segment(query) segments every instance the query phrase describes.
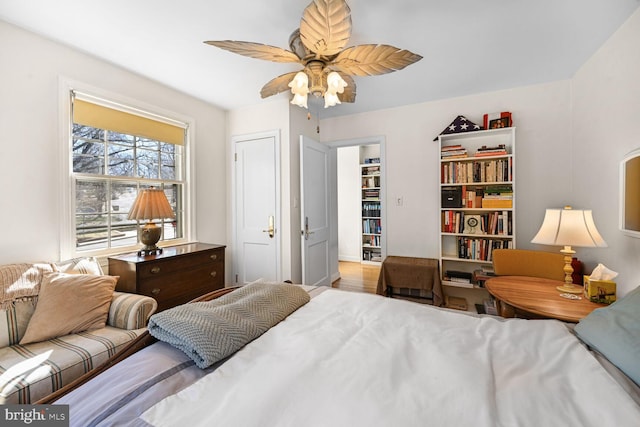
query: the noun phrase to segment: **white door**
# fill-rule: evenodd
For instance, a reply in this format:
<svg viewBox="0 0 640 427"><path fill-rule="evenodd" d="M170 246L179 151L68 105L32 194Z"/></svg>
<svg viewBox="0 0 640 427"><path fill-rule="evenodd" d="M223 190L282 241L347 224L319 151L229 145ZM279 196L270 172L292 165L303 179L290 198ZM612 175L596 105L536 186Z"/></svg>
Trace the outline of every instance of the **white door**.
<svg viewBox="0 0 640 427"><path fill-rule="evenodd" d="M319 143L305 136L300 136L300 165L302 244L302 283L308 285L331 286L329 241L330 237L330 170L329 157L330 147Z"/></svg>
<svg viewBox="0 0 640 427"><path fill-rule="evenodd" d="M261 278L271 281L280 281L279 248L280 244L279 183L279 154L277 133L262 134L234 137L235 159L235 228L234 279L237 284L242 285Z"/></svg>

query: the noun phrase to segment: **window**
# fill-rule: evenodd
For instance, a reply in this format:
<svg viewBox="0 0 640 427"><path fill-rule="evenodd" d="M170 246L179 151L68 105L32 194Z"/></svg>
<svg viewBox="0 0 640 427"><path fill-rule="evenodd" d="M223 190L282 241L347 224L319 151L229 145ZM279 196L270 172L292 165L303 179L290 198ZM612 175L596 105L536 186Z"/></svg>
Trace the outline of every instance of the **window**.
<svg viewBox="0 0 640 427"><path fill-rule="evenodd" d="M72 93L71 170L75 211L74 218L75 252L108 252L113 249L124 250L137 245L138 221L128 219L128 213L139 191L152 186L163 189L176 215L175 219L157 219L153 221L164 229L161 241L179 240L185 237L185 189L186 185L185 156L186 125L171 123L147 113L132 112L124 107L77 93Z"/></svg>

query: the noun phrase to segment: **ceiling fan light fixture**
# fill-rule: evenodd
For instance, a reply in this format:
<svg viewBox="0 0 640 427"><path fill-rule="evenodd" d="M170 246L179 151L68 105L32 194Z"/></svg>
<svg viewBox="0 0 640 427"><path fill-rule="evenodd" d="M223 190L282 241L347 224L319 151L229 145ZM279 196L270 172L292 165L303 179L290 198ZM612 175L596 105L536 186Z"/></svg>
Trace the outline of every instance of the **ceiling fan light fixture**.
<svg viewBox="0 0 640 427"><path fill-rule="evenodd" d="M308 98L307 95L294 94L294 95L291 101L291 104L299 106L299 107L308 108L307 101Z"/></svg>
<svg viewBox="0 0 640 427"><path fill-rule="evenodd" d="M341 103L338 97L337 93L343 93L345 88L348 84L337 72L333 71L327 75L327 88L324 95L325 103L325 108L336 105Z"/></svg>
<svg viewBox="0 0 640 427"><path fill-rule="evenodd" d="M327 77L327 91L334 94L343 93L346 86L348 86L347 82L340 76L340 74L334 71L329 73Z"/></svg>
<svg viewBox="0 0 640 427"><path fill-rule="evenodd" d="M308 93L325 98L325 107L331 106L344 102L348 103L355 102L356 92L356 84L352 76L371 76L385 74L399 70L422 59L421 56L406 50L383 44L370 44L347 47L352 31L351 10L345 0L313 0L304 10L298 29L294 30L289 39L290 50L268 45L252 42L226 40L206 41L205 43L243 56L282 63L295 63L303 66L304 70L297 73L289 72L272 79L264 85L260 92L262 98L285 92L290 88L294 96L291 103L307 108Z"/></svg>
<svg viewBox="0 0 640 427"><path fill-rule="evenodd" d="M341 103L337 95L337 94L326 91L324 97L325 103L324 108L328 108L329 107L334 106L337 104L341 104Z"/></svg>
<svg viewBox="0 0 640 427"><path fill-rule="evenodd" d="M292 101L291 99L291 104L297 105L301 107L307 108L307 96L309 92L308 82L308 78L307 74L301 71L302 72L298 72L288 85L291 89L292 94L294 95Z"/></svg>

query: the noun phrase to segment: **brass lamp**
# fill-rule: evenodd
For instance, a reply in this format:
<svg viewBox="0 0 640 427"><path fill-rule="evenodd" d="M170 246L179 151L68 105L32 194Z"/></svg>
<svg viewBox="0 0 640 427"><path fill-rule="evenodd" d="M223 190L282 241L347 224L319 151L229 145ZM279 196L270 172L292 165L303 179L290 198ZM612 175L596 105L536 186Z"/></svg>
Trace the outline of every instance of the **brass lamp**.
<svg viewBox="0 0 640 427"><path fill-rule="evenodd" d="M582 293L582 289L574 285L572 279L573 269L571 265L572 257L575 252L571 246L586 247L608 247L598 231L594 222L591 210L574 210L569 206L565 206L564 209L547 209L545 215L542 226L531 242L546 245L565 246L560 252L564 255L564 262L565 284L556 288L561 292L578 294Z"/></svg>
<svg viewBox="0 0 640 427"><path fill-rule="evenodd" d="M138 256L162 253L162 248L157 247L156 243L160 240L162 228L157 226L152 220L154 219L175 218L175 215L163 190L150 187L139 192L128 215L128 219L143 220L149 221L139 229L139 241L145 245L138 253Z"/></svg>

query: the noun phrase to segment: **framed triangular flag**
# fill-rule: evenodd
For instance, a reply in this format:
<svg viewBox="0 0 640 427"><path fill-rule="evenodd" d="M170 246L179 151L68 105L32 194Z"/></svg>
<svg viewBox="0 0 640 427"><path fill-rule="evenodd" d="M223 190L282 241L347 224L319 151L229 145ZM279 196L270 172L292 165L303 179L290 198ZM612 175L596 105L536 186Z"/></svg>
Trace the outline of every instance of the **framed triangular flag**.
<svg viewBox="0 0 640 427"><path fill-rule="evenodd" d="M439 135L451 134L465 132L483 130L483 127L474 123L469 120L464 116L458 115L451 123L451 124L444 129ZM438 137L433 140L437 141Z"/></svg>

